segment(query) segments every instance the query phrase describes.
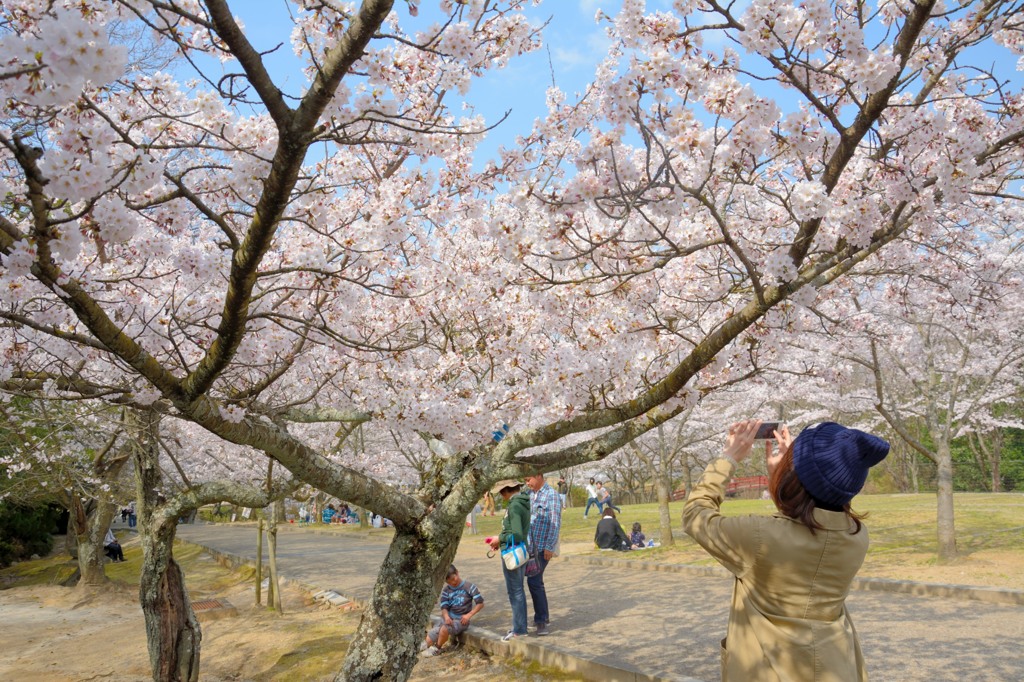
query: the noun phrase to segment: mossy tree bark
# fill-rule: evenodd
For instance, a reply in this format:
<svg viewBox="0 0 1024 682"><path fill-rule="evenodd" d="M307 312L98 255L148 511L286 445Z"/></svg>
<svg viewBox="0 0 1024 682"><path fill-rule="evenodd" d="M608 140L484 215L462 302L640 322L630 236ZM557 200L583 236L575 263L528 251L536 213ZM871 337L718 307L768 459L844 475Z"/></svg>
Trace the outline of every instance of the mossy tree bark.
<svg viewBox="0 0 1024 682"><path fill-rule="evenodd" d="M379 680L403 682L409 678L427 622L443 583L447 568L455 555L463 530L464 512L457 522L441 526L430 524L428 532L424 527L409 529L396 529L395 535L377 578L371 598L344 663L343 671L335 678L335 682L367 682Z"/></svg>
<svg viewBox="0 0 1024 682"><path fill-rule="evenodd" d="M104 566L104 538L118 508L112 497L119 488L119 480L130 455L129 442L121 438L122 432L118 431L96 455L92 463L92 473L98 482L92 497L83 497L81 491L73 487L63 492L60 497L61 501L69 511L68 544L74 546L73 556L78 562L80 577L77 586L84 588L100 587L108 582ZM117 448L113 448L120 439L122 444Z"/></svg>
<svg viewBox="0 0 1024 682"><path fill-rule="evenodd" d="M141 438L135 452L139 530L143 552L143 563L140 582L140 601L144 616L152 675L155 682L194 682L198 680L202 637L200 626L193 612L181 569L172 555L178 517L175 509L168 509L159 491L162 486L160 469L158 465L159 454L158 439L159 419L155 414L138 414Z"/></svg>
<svg viewBox="0 0 1024 682"><path fill-rule="evenodd" d="M223 480L191 485L167 499L160 491L163 485L159 461L159 414L140 412L131 414L137 433L133 450L136 472L138 526L143 552L143 563L140 582L140 602L143 610L153 679L157 682L194 682L198 680L202 637L200 626L192 609L182 570L172 555L178 520L203 505L224 501L249 508L260 508L292 492L298 485L293 479L276 483L268 481L267 490Z"/></svg>
<svg viewBox="0 0 1024 682"><path fill-rule="evenodd" d="M76 496L71 496L72 507L69 525L69 532L73 527L77 549L77 556L80 575L78 586L84 588L101 586L108 582L104 567L105 561L104 538L117 508L112 502L93 500L86 504Z"/></svg>

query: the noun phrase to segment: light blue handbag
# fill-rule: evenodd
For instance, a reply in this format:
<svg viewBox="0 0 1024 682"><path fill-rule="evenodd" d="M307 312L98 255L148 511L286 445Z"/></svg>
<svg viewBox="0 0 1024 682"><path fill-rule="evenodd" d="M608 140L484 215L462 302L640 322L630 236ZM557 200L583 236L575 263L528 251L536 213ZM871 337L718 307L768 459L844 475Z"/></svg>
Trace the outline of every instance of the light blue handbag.
<svg viewBox="0 0 1024 682"><path fill-rule="evenodd" d="M514 540L509 540L501 550L501 557L507 569L511 571L523 566L528 561L528 552L525 543L515 543Z"/></svg>

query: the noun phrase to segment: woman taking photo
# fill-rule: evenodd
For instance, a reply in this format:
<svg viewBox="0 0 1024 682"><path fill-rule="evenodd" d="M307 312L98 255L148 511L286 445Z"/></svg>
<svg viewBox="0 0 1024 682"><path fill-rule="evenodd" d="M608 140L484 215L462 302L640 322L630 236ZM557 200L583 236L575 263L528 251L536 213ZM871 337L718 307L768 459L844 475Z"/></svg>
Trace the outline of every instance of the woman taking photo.
<svg viewBox="0 0 1024 682"><path fill-rule="evenodd" d="M868 469L888 455L889 443L875 436L830 422L806 429L793 441L786 427L774 432L780 448L773 454L770 440L766 445L769 491L779 513L772 516L723 517L719 511L727 482L738 464L749 456L760 421L743 421L730 427L723 456L710 463L688 500L683 513L683 529L735 576L727 637L722 642L722 680L863 681L867 678L858 636L844 605L853 579L862 564L868 547L868 533L849 503L866 482Z"/></svg>

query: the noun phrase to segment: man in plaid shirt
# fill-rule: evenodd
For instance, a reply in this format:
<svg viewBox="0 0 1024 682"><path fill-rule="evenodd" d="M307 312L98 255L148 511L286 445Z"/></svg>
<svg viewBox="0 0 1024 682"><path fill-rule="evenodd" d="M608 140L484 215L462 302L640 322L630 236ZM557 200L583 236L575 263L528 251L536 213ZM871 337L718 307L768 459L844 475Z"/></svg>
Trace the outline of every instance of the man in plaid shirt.
<svg viewBox="0 0 1024 682"><path fill-rule="evenodd" d="M549 612L543 577L547 564L557 553L561 519L561 501L556 491L546 483L543 473L537 473L524 479L530 490L531 504L531 514L529 536L529 548L535 555L541 570L536 574L527 578L527 582L534 608L535 634L541 636L548 635Z"/></svg>

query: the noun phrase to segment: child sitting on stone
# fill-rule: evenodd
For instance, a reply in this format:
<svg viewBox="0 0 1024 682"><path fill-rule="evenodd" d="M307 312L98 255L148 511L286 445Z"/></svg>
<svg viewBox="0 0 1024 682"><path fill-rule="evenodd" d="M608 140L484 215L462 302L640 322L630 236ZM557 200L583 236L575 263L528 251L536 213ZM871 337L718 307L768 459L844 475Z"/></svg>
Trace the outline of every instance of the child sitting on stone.
<svg viewBox="0 0 1024 682"><path fill-rule="evenodd" d="M428 633L421 648L425 657L437 656L451 637L457 636L468 628L472 618L484 607L484 599L475 584L462 580L455 566L451 564L448 569L444 586L440 594L441 622Z"/></svg>

